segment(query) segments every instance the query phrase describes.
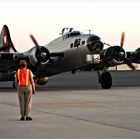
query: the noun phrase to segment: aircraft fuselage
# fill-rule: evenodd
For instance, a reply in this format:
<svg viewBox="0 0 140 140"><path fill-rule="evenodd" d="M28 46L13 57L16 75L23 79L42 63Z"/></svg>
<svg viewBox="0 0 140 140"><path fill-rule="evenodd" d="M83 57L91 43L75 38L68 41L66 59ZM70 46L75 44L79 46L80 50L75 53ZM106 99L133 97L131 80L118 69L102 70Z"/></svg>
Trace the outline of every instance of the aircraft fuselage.
<svg viewBox="0 0 140 140"><path fill-rule="evenodd" d="M90 35L88 34L84 34L82 35L77 35L72 37L66 38L64 37L66 36L62 36L56 39L45 46L50 52L50 53L53 52L60 53L64 53L64 57L52 57L50 63L48 61L47 65L46 63L42 71L43 73L41 74L51 76L62 72L75 70L85 65L86 65L86 55L91 53L87 47L87 39L88 39ZM77 45L76 43L77 40Z"/></svg>

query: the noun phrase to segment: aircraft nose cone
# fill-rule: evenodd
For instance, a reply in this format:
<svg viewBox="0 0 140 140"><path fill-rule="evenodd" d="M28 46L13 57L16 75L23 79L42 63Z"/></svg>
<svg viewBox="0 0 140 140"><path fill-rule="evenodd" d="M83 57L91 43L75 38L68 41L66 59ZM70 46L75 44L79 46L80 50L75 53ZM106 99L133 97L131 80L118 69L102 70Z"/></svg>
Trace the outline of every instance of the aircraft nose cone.
<svg viewBox="0 0 140 140"><path fill-rule="evenodd" d="M100 52L103 48L104 44L101 42L99 37L94 35L90 36L87 40L87 48L88 48L90 52L95 53L100 53Z"/></svg>

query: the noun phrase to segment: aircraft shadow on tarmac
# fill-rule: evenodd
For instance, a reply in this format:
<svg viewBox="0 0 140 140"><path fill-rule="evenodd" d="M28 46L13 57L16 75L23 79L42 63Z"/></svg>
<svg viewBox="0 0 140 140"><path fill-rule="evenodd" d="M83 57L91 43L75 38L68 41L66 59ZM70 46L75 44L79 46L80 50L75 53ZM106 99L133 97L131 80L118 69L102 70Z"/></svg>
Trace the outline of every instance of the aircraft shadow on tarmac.
<svg viewBox="0 0 140 140"><path fill-rule="evenodd" d="M99 82L98 84L98 78L96 72L90 71L86 72L77 72L76 74L66 73L62 73L62 74L50 77L48 82L46 85L42 86L36 86L37 91L48 91L65 90L78 90L80 89L85 90L92 89L90 90L98 89L102 89L100 86ZM111 71L113 84L113 87L119 87L136 86L140 86L140 71L116 71ZM12 88L12 82L1 82L0 85L0 92L8 91L9 92L14 92L17 90Z"/></svg>

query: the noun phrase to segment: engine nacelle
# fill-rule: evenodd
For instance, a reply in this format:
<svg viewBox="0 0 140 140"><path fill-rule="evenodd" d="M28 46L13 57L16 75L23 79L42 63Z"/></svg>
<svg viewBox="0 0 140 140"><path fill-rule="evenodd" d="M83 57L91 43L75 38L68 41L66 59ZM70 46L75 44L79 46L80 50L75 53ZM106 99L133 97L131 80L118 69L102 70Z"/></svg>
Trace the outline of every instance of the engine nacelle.
<svg viewBox="0 0 140 140"><path fill-rule="evenodd" d="M48 81L48 77L44 77L37 79L36 83L39 85L43 85L47 83Z"/></svg>
<svg viewBox="0 0 140 140"><path fill-rule="evenodd" d="M50 57L50 53L48 49L42 46L38 46L40 47L40 51L37 47L33 47L30 51L28 51L25 53L29 56L31 64L34 65L38 64L39 63L44 64L42 63L47 63Z"/></svg>
<svg viewBox="0 0 140 140"><path fill-rule="evenodd" d="M137 63L140 63L140 48L137 48L134 53L135 59L134 57L134 61Z"/></svg>
<svg viewBox="0 0 140 140"><path fill-rule="evenodd" d="M103 62L111 62L116 64L120 64L123 63L126 56L126 54L124 50L124 49L119 46L112 46L108 48L103 50L100 54L100 57Z"/></svg>
<svg viewBox="0 0 140 140"><path fill-rule="evenodd" d="M87 40L87 47L90 52L94 54L99 54L102 50L104 46L105 45L101 42L99 37L95 35L91 35Z"/></svg>
<svg viewBox="0 0 140 140"><path fill-rule="evenodd" d="M133 52L127 52L127 59L133 63L140 63L140 48L138 48Z"/></svg>

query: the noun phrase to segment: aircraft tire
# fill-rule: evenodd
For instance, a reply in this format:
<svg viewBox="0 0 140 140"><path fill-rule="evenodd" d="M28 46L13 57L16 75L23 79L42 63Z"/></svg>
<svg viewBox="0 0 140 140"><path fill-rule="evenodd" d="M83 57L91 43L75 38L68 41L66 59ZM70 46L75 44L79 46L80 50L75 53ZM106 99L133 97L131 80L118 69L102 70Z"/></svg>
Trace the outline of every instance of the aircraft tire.
<svg viewBox="0 0 140 140"><path fill-rule="evenodd" d="M110 89L112 86L112 77L110 73L109 72L105 72L101 74L101 87L104 89Z"/></svg>

